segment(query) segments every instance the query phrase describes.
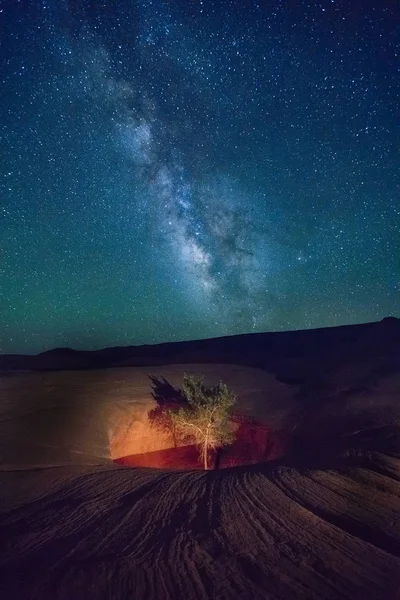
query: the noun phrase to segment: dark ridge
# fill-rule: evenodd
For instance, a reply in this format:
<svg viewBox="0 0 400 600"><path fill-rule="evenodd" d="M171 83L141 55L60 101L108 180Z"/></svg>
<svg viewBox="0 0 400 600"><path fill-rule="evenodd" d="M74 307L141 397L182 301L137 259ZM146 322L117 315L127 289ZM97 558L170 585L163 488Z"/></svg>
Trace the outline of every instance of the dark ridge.
<svg viewBox="0 0 400 600"><path fill-rule="evenodd" d="M67 356L75 353L79 351L76 350L68 347L62 347L60 348L56 348L42 352L37 356L47 356L56 355Z"/></svg>
<svg viewBox="0 0 400 600"><path fill-rule="evenodd" d="M400 320L394 317L386 317L381 322L306 330L246 334L201 340L163 343L156 345L113 347L92 351L80 351L69 348L58 348L43 352L37 355L0 355L1 371L38 370L99 369L99 368L133 366L153 366L176 363L227 363L258 367L275 373L279 380L295 384L303 381L318 369L328 365L335 367L349 359L353 360L365 360L372 356L400 356Z"/></svg>

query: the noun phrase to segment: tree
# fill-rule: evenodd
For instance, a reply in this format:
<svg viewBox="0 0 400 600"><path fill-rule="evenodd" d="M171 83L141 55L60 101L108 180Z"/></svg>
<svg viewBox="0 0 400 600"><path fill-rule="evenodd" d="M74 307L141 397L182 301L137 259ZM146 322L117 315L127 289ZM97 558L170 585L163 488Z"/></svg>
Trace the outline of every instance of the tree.
<svg viewBox="0 0 400 600"><path fill-rule="evenodd" d="M178 430L177 424L172 415L179 410L179 405L170 402L163 404L157 406L148 413L148 417L152 426L159 431L171 436L174 448L177 448L178 444L181 440L182 436Z"/></svg>
<svg viewBox="0 0 400 600"><path fill-rule="evenodd" d="M189 436L198 447L204 466L204 470L208 470L208 455L210 450L229 444L234 440L234 434L229 424L228 417L228 411L236 401L235 395L221 382L213 387L205 386L202 378L192 376L184 375L182 392L187 404L176 411L169 412L169 416L176 425L176 429L184 435Z"/></svg>
<svg viewBox="0 0 400 600"><path fill-rule="evenodd" d="M181 391L173 386L163 377L158 377L150 375L152 390L152 396L158 405L147 413L151 426L157 430L171 437L175 449L180 443L185 443L185 439L177 428L176 422L172 419L171 415L181 407L186 405L186 401Z"/></svg>

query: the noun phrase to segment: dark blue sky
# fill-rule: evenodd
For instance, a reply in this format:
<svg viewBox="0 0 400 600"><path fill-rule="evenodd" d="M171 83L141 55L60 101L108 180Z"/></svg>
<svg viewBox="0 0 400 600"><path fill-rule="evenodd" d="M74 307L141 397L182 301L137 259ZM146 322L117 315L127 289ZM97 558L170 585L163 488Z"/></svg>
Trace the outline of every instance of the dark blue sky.
<svg viewBox="0 0 400 600"><path fill-rule="evenodd" d="M2 90L1 159L2 260L0 278L4 323L1 332L1 352L37 352L57 346L88 348L200 338L246 332L308 328L377 320L390 314L399 316L400 222L397 109L398 101L399 10L394 1L240 2L146 0L92 1L45 0L33 3L2 2L1 71Z"/></svg>

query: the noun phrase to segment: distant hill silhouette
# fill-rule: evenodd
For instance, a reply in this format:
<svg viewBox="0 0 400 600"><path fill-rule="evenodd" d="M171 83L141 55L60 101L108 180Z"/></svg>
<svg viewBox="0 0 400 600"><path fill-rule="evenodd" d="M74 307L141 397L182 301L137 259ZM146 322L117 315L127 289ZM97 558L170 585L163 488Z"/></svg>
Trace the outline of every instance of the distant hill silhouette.
<svg viewBox="0 0 400 600"><path fill-rule="evenodd" d="M56 370L89 369L130 366L152 366L177 363L207 363L238 364L261 368L276 374L277 378L288 383L301 383L318 369L326 370L339 365L350 359L352 362L378 356L391 357L400 356L400 318L388 317L381 321L372 323L306 330L247 334L200 340L149 345L106 348L94 351L80 351L69 348L57 348L35 355L0 355L0 368L3 373L21 370Z"/></svg>

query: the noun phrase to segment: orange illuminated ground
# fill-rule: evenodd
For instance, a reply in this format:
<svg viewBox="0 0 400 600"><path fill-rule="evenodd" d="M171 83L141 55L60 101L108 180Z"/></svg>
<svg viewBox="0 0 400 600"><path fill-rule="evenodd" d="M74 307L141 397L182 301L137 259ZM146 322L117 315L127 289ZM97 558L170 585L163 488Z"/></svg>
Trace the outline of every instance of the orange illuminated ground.
<svg viewBox="0 0 400 600"><path fill-rule="evenodd" d="M210 468L217 468L221 469L246 465L272 460L278 458L284 454L288 448L288 437L281 432L273 432L268 426L245 423L239 426L235 443L220 452L219 460L215 452L210 454ZM145 467L167 469L203 469L197 448L193 445L176 448L172 448L127 456L118 458L114 462L121 465L135 467Z"/></svg>

